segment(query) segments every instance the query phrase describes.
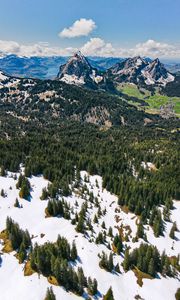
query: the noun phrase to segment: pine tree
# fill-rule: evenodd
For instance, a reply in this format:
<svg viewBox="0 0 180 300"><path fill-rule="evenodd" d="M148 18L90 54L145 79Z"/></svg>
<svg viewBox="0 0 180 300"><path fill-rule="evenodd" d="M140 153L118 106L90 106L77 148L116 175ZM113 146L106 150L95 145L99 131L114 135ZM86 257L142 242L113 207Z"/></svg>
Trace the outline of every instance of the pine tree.
<svg viewBox="0 0 180 300"><path fill-rule="evenodd" d="M26 258L27 255L26 250L24 243L21 243L18 254L19 259L20 263L23 263Z"/></svg>
<svg viewBox="0 0 180 300"><path fill-rule="evenodd" d="M109 227L108 234L111 238L113 235L112 227Z"/></svg>
<svg viewBox="0 0 180 300"><path fill-rule="evenodd" d="M164 228L162 219L160 210L158 213L157 211L157 214L153 222L153 229L155 237L160 237L158 236L163 235L163 230Z"/></svg>
<svg viewBox="0 0 180 300"><path fill-rule="evenodd" d="M85 230L84 219L83 215L80 215L78 219L78 223L76 227L76 231L82 233L84 233Z"/></svg>
<svg viewBox="0 0 180 300"><path fill-rule="evenodd" d="M96 223L98 223L98 219L96 214L95 214L93 222Z"/></svg>
<svg viewBox="0 0 180 300"><path fill-rule="evenodd" d="M104 240L102 232L99 232L99 233L96 239L96 244L101 244L105 241Z"/></svg>
<svg viewBox="0 0 180 300"><path fill-rule="evenodd" d="M26 180L25 176L22 181L22 183L20 187L21 187L19 194L20 198L24 198L24 199L28 200L28 199L30 195L30 184L28 180L27 178Z"/></svg>
<svg viewBox="0 0 180 300"><path fill-rule="evenodd" d="M116 248L117 254L120 254L122 252L123 248L122 240L121 239L120 235L115 234L117 235L114 237L114 239L113 243Z"/></svg>
<svg viewBox="0 0 180 300"><path fill-rule="evenodd" d="M113 259L113 255L114 254L110 253L108 261L108 270L111 272L114 268Z"/></svg>
<svg viewBox="0 0 180 300"><path fill-rule="evenodd" d="M42 194L40 198L42 200L46 200L48 196L48 193L46 188L43 188L42 190Z"/></svg>
<svg viewBox="0 0 180 300"><path fill-rule="evenodd" d="M154 260L152 257L151 259L148 266L148 274L150 274L153 278L155 275L155 269Z"/></svg>
<svg viewBox="0 0 180 300"><path fill-rule="evenodd" d="M92 295L96 295L98 291L98 284L96 279L94 279L92 285Z"/></svg>
<svg viewBox="0 0 180 300"><path fill-rule="evenodd" d="M54 293L52 287L51 287L47 289L46 295L44 300L56 300L55 294Z"/></svg>
<svg viewBox="0 0 180 300"><path fill-rule="evenodd" d="M101 227L102 225L103 230L104 229L106 228L105 223L103 220Z"/></svg>
<svg viewBox="0 0 180 300"><path fill-rule="evenodd" d="M174 222L170 231L169 236L171 239L175 239L175 231L177 231L177 227L176 222Z"/></svg>
<svg viewBox="0 0 180 300"><path fill-rule="evenodd" d="M6 177L6 172L4 166L1 166L0 171L0 176L4 177L5 175Z"/></svg>
<svg viewBox="0 0 180 300"><path fill-rule="evenodd" d="M144 228L142 223L141 222L138 224L137 233L137 238L144 238Z"/></svg>
<svg viewBox="0 0 180 300"><path fill-rule="evenodd" d="M77 258L77 250L75 242L73 240L71 251L71 258L74 262Z"/></svg>
<svg viewBox="0 0 180 300"><path fill-rule="evenodd" d="M110 287L106 294L106 295L103 296L103 300L114 300L113 292L111 287Z"/></svg>
<svg viewBox="0 0 180 300"><path fill-rule="evenodd" d="M14 205L14 207L15 207L19 208L20 206L18 199L16 198Z"/></svg>
<svg viewBox="0 0 180 300"><path fill-rule="evenodd" d="M5 195L4 189L1 189L1 197L3 197L4 199Z"/></svg>
<svg viewBox="0 0 180 300"><path fill-rule="evenodd" d="M82 267L78 267L77 276L78 276L78 280L79 284L83 287L87 287L87 279L84 274Z"/></svg>
<svg viewBox="0 0 180 300"><path fill-rule="evenodd" d="M126 249L123 263L123 267L125 271L128 271L130 267L130 258L129 251L130 250Z"/></svg>

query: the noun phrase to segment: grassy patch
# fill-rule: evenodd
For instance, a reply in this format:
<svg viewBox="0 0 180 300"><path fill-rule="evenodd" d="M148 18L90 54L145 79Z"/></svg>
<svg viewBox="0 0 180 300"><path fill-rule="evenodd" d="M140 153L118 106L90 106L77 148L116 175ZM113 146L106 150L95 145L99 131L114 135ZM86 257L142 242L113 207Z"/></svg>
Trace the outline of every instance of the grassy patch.
<svg viewBox="0 0 180 300"><path fill-rule="evenodd" d="M13 251L12 245L10 240L8 238L8 234L6 230L3 230L0 234L0 239L2 239L4 243L4 246L2 250L4 253L9 253Z"/></svg>
<svg viewBox="0 0 180 300"><path fill-rule="evenodd" d="M153 277L148 274L145 273L141 271L136 267L132 270L137 278L137 283L141 288L143 285L143 279L153 279Z"/></svg>
<svg viewBox="0 0 180 300"><path fill-rule="evenodd" d="M134 97L144 101L147 102L148 106L146 107L146 111L153 114L158 113L161 106L166 105L171 101L174 106L174 110L176 114L176 115L180 117L180 98L178 97L169 97L165 95L161 95L158 90L156 91L155 95L151 96L151 92L145 89L139 89L136 85L125 83L127 84L119 84L117 88L117 90L129 96L130 97ZM138 107L139 107L139 103L129 100L128 103L132 104Z"/></svg>
<svg viewBox="0 0 180 300"><path fill-rule="evenodd" d="M52 216L48 213L47 207L45 210L45 218L48 218Z"/></svg>
<svg viewBox="0 0 180 300"><path fill-rule="evenodd" d="M31 268L30 261L27 261L24 268L24 276L30 276L34 273L36 272Z"/></svg>
<svg viewBox="0 0 180 300"><path fill-rule="evenodd" d="M10 240L6 240L4 246L2 250L4 253L9 253L13 251L12 245Z"/></svg>
<svg viewBox="0 0 180 300"><path fill-rule="evenodd" d="M122 84L118 85L117 89L121 92L128 95L129 96L135 97L139 99L144 100L144 98L145 98L151 95L151 94L148 90L142 89L137 89L139 88L135 85L131 84L126 83L128 84Z"/></svg>
<svg viewBox="0 0 180 300"><path fill-rule="evenodd" d="M58 286L59 285L55 277L54 276L50 276L47 278L49 283L53 285Z"/></svg>
<svg viewBox="0 0 180 300"><path fill-rule="evenodd" d="M6 230L3 230L0 234L0 239L2 239L4 241L8 239L8 234Z"/></svg>
<svg viewBox="0 0 180 300"><path fill-rule="evenodd" d="M129 213L129 209L128 206L124 206L126 205L122 206L121 205L121 209L124 213L128 214Z"/></svg>

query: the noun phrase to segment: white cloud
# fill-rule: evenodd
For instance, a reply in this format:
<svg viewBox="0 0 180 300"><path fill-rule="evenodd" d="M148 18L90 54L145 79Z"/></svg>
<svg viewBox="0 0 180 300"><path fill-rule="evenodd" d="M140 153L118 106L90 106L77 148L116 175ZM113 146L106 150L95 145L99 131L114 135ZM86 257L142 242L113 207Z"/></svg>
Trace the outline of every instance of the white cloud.
<svg viewBox="0 0 180 300"><path fill-rule="evenodd" d="M60 37L71 38L83 36L88 36L90 32L91 32L96 28L96 24L95 23L92 19L88 19L88 20L84 18L79 19L81 20L76 20L71 27L67 28L64 28L59 34Z"/></svg>
<svg viewBox="0 0 180 300"><path fill-rule="evenodd" d="M115 50L112 46L111 43L105 43L105 41L100 38L91 38L81 49L81 50L84 55L93 56L113 56L115 54Z"/></svg>
<svg viewBox="0 0 180 300"><path fill-rule="evenodd" d="M44 43L40 42L40 43L26 45L17 43L18 42L12 41L6 41L0 40L0 56L6 55L9 54L15 54L19 56L24 56L28 57L35 56L65 56L73 54L73 53L78 50L74 48L68 48L50 47L48 43Z"/></svg>
<svg viewBox="0 0 180 300"><path fill-rule="evenodd" d="M149 40L143 43L140 43L136 45L134 49L131 49L133 55L137 55L155 57L180 57L180 48L170 45L166 43L161 43L151 39L149 39Z"/></svg>
<svg viewBox="0 0 180 300"><path fill-rule="evenodd" d="M116 48L110 43L105 42L103 39L95 37L97 38L92 38L87 42L83 46L79 47L83 54L89 56L102 56L106 57L110 56L119 57L130 57L138 55L151 57L154 58L158 57L161 58L167 58L180 59L180 45L172 45L152 40L149 40L143 43L139 43L132 48ZM0 56L11 54L15 54L19 56L28 56L26 57L35 56L67 56L71 55L78 50L77 48L69 47L64 48L60 47L55 47L51 46L47 43L41 42L34 44L21 44L15 41L8 41L0 40Z"/></svg>

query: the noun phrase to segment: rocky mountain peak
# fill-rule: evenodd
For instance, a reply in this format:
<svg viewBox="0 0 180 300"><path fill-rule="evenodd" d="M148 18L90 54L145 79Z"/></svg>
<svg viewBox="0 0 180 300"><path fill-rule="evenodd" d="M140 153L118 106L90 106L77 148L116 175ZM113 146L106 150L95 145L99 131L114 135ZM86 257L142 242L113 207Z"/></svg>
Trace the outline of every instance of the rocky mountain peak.
<svg viewBox="0 0 180 300"><path fill-rule="evenodd" d="M87 58L79 51L78 51L68 60L66 64L60 66L59 72L57 78L65 82L70 84L85 85L90 85L88 86L96 85L103 80L103 76L101 74L97 69L93 68L92 67Z"/></svg>
<svg viewBox="0 0 180 300"><path fill-rule="evenodd" d="M157 84L167 85L165 84L174 80L174 76L169 72L167 70L163 64L162 64L158 58L157 58L150 63L148 65L143 71L143 75L145 76L146 80L145 82L148 84L154 84L159 83Z"/></svg>
<svg viewBox="0 0 180 300"><path fill-rule="evenodd" d="M167 71L167 70L158 58L152 61L148 61L139 56L134 56L136 57L129 58L125 60L122 62L118 63L109 69L111 74L117 82L128 82L136 84L140 84L140 83L149 85L156 84L165 85L169 82L174 80L174 76Z"/></svg>

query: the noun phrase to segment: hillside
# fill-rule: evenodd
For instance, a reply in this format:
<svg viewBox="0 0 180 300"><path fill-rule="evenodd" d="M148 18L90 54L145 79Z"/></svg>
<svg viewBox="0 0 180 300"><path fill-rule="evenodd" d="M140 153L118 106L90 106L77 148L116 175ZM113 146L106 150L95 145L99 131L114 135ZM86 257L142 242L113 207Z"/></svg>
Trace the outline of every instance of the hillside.
<svg viewBox="0 0 180 300"><path fill-rule="evenodd" d="M108 127L114 125L139 123L146 124L146 118L149 122L158 120L158 117L144 113L143 111L137 110L134 106L130 105L120 97L103 91L96 91L73 85L70 85L58 80L45 80L23 79L6 76L2 74L0 81L0 101L1 111L12 115L18 118L23 118L27 120L42 119L46 116L46 121L51 118L65 120L74 120L84 122L93 123L99 125L104 125Z"/></svg>
<svg viewBox="0 0 180 300"><path fill-rule="evenodd" d="M93 230L89 228L84 234L76 232L76 226L72 224L72 221L62 217L46 217L47 200L42 201L40 198L43 189L48 187L49 182L41 177L43 176L29 178L31 189L31 197L29 201L19 198L19 192L16 186L17 181L14 176L18 178L19 174L8 173L7 177L0 177L1 188L3 188L5 195L0 197L0 231L5 230L7 216L12 218L23 230L28 229L32 240L33 245L42 245L48 242L54 243L59 235L66 237L69 243L75 241L78 254L78 258L73 268L77 270L80 266L83 270L86 277L90 276L96 278L98 285L98 291L97 298L102 300L102 295L106 293L111 283L114 299L136 299L136 298L149 300L154 299L173 299L175 292L179 286L178 275L172 277L159 275L154 280L151 276L141 275L143 277L142 284L138 285L134 270L125 272L122 266L124 255L116 253L115 248L113 248L113 236L117 235L121 227L123 239L123 249L130 247L131 251L139 246L142 242L151 245L155 245L159 250L161 254L165 248L166 254L170 257L174 257L178 255L179 251L179 232L176 233L176 238L174 241L168 236L173 222L177 222L178 229L180 225L179 220L180 206L178 201L173 203L173 209L171 212L171 222L166 222L164 236L157 238L154 235L152 229L148 226L144 226L144 232L148 238L146 242L141 238L135 238L137 234L139 219L134 214L126 212L117 205L117 197L112 195L102 188L102 179L98 176L90 176L85 172L81 172L81 180L78 188L74 186L72 195L63 199L67 202L70 208L70 218L73 219L76 213L79 213L83 206L81 205L87 205L86 212L86 219L89 225L91 221ZM23 276L27 266L23 264L19 264L17 258L13 256L15 252L2 254L2 264L0 270L0 277L1 283L0 290L4 300L15 299L39 300L43 298L46 292L47 287L51 286L45 276L35 273L28 276ZM99 267L100 258L99 257L103 252L107 254L113 253L113 265L119 265L119 271L109 272ZM67 292L63 288L54 285L53 289L57 299L63 298L68 300L81 298L71 292ZM14 206L15 198L19 199L20 208ZM98 215L98 222L93 221L96 215ZM112 230L112 236L108 234L110 227ZM100 237L101 231L103 233L101 242ZM3 243L0 250L3 251ZM131 287L127 287L131 281ZM7 288L11 283L11 289ZM17 284L21 288L17 290ZM87 297L85 292L83 298Z"/></svg>

